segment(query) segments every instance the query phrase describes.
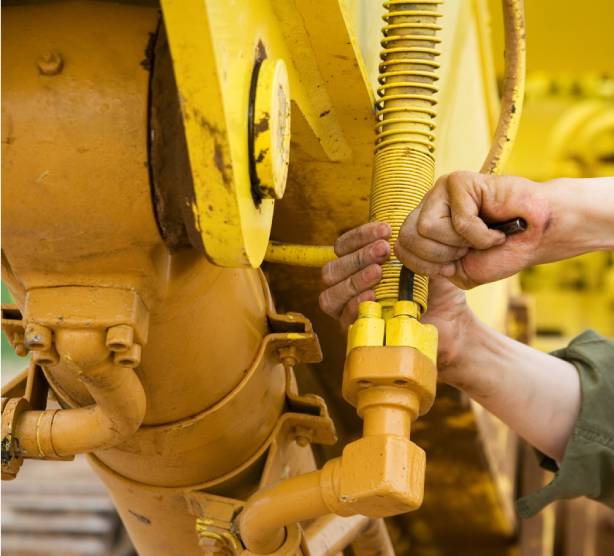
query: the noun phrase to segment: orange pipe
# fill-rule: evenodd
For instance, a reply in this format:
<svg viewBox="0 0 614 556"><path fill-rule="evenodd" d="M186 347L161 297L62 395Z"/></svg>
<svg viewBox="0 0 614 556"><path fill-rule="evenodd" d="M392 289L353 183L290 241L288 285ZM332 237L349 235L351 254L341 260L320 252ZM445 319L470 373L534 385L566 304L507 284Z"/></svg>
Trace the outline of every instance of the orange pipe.
<svg viewBox="0 0 614 556"><path fill-rule="evenodd" d="M258 554L269 554L279 549L285 540L284 526L322 516L331 512L323 498L320 485L320 471L315 471L302 475L296 476L259 491L250 498L241 513L239 525L242 542L249 551Z"/></svg>
<svg viewBox="0 0 614 556"><path fill-rule="evenodd" d="M133 369L115 364L105 344L104 332L95 330L57 330L56 335L56 346L59 353L85 385L96 404L81 408L39 411L26 411L19 416L16 425L16 436L19 440L21 450L30 457L62 457L109 448L122 442L129 437L139 428L145 415L146 401L145 393L140 381Z"/></svg>

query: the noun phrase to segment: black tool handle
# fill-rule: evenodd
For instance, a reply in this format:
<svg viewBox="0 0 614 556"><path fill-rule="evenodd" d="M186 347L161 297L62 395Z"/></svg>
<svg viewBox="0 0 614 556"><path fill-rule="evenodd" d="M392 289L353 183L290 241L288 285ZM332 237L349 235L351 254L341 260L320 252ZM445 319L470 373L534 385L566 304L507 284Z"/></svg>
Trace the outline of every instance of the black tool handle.
<svg viewBox="0 0 614 556"><path fill-rule="evenodd" d="M487 223L488 228L500 231L508 236L517 234L527 230L527 222L522 218L518 217L504 222L491 223Z"/></svg>

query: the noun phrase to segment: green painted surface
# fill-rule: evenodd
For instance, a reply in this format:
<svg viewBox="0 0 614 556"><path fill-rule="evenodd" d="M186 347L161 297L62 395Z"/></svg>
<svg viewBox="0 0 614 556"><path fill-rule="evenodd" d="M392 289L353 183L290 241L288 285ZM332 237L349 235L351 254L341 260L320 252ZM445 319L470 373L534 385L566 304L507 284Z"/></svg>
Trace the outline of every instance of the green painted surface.
<svg viewBox="0 0 614 556"><path fill-rule="evenodd" d="M15 353L4 333L2 333L1 344L1 381L3 385L6 382L27 365L27 359L18 357ZM2 283L1 292L1 300L2 304L8 303L12 303L12 298L7 288Z"/></svg>

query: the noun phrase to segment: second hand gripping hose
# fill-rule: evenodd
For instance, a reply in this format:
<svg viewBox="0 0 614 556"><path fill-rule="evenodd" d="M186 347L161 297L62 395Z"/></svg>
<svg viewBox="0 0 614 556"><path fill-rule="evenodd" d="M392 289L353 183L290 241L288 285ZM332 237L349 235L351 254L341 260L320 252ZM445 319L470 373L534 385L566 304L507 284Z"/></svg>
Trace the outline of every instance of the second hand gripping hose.
<svg viewBox="0 0 614 556"><path fill-rule="evenodd" d="M436 9L441 0L423 0L417 3L394 0L384 2L385 9L381 57L378 94L374 172L370 203L370 219L388 222L392 229L391 244L396 241L400 228L408 214L416 208L432 185L434 177L435 108L439 65L436 60L440 53L437 48L441 40L436 33L442 29L437 23L441 15ZM384 265L382 280L375 288L376 298L386 312L398 301L402 264L393 254ZM400 287L407 291L407 298L418 304L420 313L426 310L428 294L428 277L403 272L403 278L407 277L407 282Z"/></svg>

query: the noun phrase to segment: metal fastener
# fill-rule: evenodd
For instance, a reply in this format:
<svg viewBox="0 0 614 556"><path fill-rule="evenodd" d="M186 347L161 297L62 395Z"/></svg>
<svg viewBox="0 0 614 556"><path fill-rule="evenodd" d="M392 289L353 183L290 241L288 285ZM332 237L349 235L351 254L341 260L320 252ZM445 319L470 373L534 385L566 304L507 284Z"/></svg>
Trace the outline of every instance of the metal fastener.
<svg viewBox="0 0 614 556"><path fill-rule="evenodd" d="M53 76L58 74L62 71L64 62L61 54L54 51L47 51L40 56L37 61L37 65L40 75Z"/></svg>

